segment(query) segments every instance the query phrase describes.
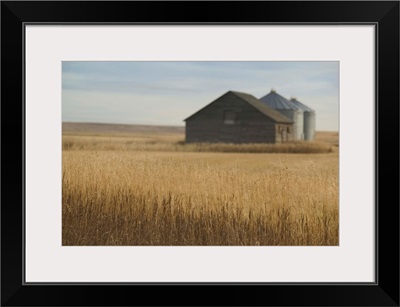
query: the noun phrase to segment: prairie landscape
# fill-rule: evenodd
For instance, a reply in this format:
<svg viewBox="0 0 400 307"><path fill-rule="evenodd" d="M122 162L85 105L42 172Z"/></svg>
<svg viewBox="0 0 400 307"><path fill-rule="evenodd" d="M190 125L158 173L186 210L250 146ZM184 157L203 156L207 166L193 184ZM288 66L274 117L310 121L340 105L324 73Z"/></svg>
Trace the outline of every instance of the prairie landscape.
<svg viewBox="0 0 400 307"><path fill-rule="evenodd" d="M278 144L184 144L184 127L145 126L63 123L62 158L62 245L157 245L236 246L243 245L330 246L339 244L338 132L317 132L315 141Z"/></svg>

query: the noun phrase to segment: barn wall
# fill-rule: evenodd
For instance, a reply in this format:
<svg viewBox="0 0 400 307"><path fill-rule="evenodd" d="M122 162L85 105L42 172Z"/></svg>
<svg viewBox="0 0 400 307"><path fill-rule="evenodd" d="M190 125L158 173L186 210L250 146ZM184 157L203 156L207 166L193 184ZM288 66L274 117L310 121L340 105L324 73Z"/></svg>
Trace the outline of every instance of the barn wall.
<svg viewBox="0 0 400 307"><path fill-rule="evenodd" d="M294 129L293 125L283 124L276 124L275 131L275 142L278 143L282 143L291 141L295 140L295 138L293 134L293 129Z"/></svg>
<svg viewBox="0 0 400 307"><path fill-rule="evenodd" d="M277 138L276 127L276 123L267 117L259 111L236 96L232 94L227 94L205 108L190 118L186 120L186 142L214 142L237 143L270 143L281 142L282 138L280 133ZM224 124L224 111L232 111L237 112L237 119L235 124Z"/></svg>
<svg viewBox="0 0 400 307"><path fill-rule="evenodd" d="M303 113L301 110L283 109L276 109L276 112L277 111L284 115L288 118L294 122L293 127L293 139L296 140L302 140L304 139L303 128Z"/></svg>

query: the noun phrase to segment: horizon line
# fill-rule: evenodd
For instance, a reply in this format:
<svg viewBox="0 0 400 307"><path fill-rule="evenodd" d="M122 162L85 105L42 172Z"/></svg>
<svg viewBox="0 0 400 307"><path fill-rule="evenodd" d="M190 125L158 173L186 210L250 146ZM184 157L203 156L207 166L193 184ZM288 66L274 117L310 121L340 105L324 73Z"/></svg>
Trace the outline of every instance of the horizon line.
<svg viewBox="0 0 400 307"><path fill-rule="evenodd" d="M66 123L67 124L90 124L109 125L118 125L137 126L148 126L167 127L176 127L183 128L186 126L184 125L180 126L174 125L170 125L150 124L143 124L123 123L116 123L96 122L76 122L66 121L62 121L62 124ZM314 130L317 132L335 132L339 133L339 130Z"/></svg>

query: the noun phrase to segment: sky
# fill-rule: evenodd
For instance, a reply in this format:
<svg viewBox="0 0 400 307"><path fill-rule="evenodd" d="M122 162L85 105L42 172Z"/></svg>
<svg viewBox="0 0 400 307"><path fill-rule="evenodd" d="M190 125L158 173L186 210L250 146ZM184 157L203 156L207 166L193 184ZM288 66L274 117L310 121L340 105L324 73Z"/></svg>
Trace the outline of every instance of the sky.
<svg viewBox="0 0 400 307"><path fill-rule="evenodd" d="M62 122L118 123L127 124L184 126L184 119L230 90L248 93L259 98L269 93L272 88L279 94L288 99L293 97L316 111L316 131L338 131L339 121L339 62L261 62L257 61L213 62L170 62L127 62L63 61L62 66Z"/></svg>

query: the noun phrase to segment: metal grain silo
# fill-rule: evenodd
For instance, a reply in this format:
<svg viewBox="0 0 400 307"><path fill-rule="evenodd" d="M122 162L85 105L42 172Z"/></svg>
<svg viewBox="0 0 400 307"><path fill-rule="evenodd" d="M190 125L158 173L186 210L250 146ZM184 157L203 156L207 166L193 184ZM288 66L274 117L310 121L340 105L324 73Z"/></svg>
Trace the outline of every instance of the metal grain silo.
<svg viewBox="0 0 400 307"><path fill-rule="evenodd" d="M300 109L303 111L304 117L304 140L314 140L315 136L316 115L314 110L312 109L300 102L295 98L291 98L291 100L290 101Z"/></svg>
<svg viewBox="0 0 400 307"><path fill-rule="evenodd" d="M276 110L294 122L293 127L293 140L303 140L304 138L303 129L304 131L303 122L304 118L303 111L289 100L278 94L276 92L273 88L270 93L266 95L259 99L262 102L268 106Z"/></svg>

